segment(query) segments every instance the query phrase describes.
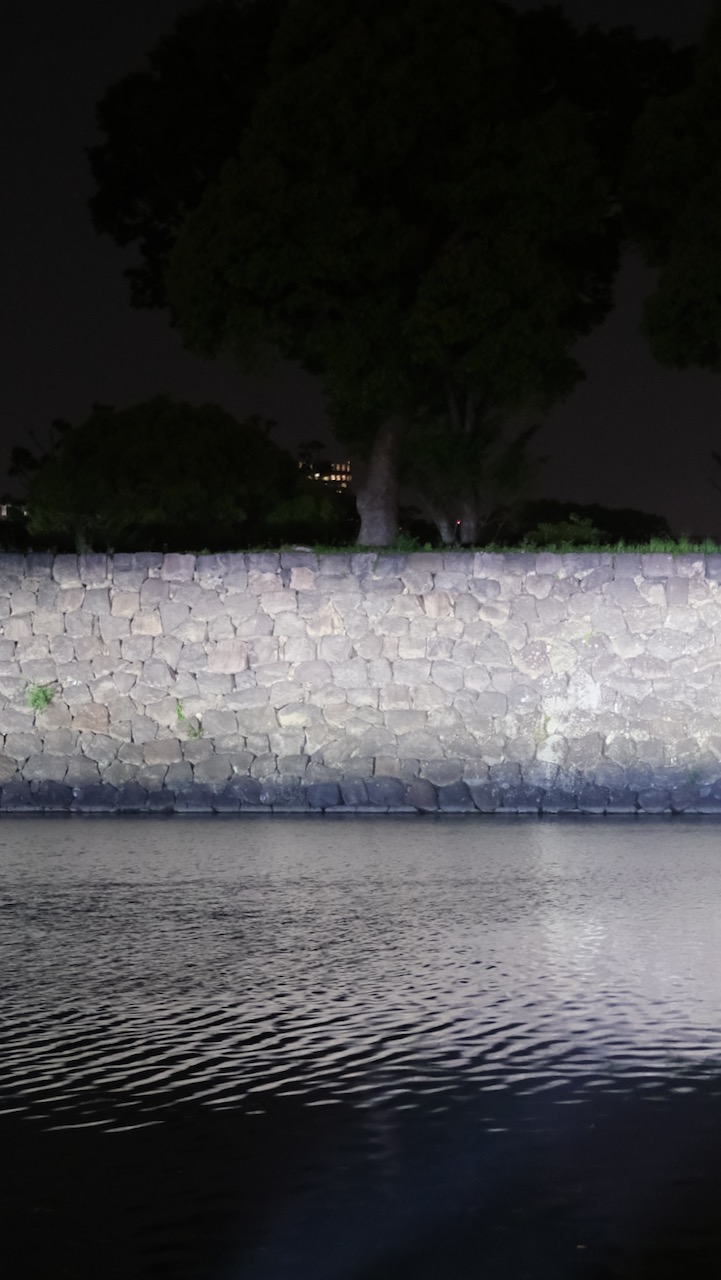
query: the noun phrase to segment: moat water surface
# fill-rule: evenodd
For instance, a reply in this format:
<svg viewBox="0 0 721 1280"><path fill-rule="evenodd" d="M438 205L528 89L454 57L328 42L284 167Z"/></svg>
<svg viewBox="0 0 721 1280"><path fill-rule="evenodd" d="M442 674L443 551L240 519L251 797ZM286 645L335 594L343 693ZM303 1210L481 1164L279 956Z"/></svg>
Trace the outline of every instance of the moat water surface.
<svg viewBox="0 0 721 1280"><path fill-rule="evenodd" d="M0 823L0 1230L9 1276L33 1280L567 1280L694 1279L721 1276L721 827L714 819L325 818L4 819Z"/></svg>

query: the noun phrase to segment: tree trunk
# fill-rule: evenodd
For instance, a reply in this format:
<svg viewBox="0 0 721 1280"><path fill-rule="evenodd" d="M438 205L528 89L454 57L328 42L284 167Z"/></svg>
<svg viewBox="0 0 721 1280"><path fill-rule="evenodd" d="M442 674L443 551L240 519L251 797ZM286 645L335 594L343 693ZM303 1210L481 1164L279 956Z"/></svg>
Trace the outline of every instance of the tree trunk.
<svg viewBox="0 0 721 1280"><path fill-rule="evenodd" d="M357 494L357 507L361 520L357 543L368 546L389 546L397 539L399 528L398 491L398 463L405 427L403 420L399 418L392 418L383 423L376 434L371 453L366 484Z"/></svg>
<svg viewBox="0 0 721 1280"><path fill-rule="evenodd" d="M455 542L456 534L456 527L453 520L434 510L432 518L443 544L449 546Z"/></svg>
<svg viewBox="0 0 721 1280"><path fill-rule="evenodd" d="M459 504L460 526L460 535L459 540L462 545L471 546L477 544L479 519L477 506L472 496L463 496Z"/></svg>

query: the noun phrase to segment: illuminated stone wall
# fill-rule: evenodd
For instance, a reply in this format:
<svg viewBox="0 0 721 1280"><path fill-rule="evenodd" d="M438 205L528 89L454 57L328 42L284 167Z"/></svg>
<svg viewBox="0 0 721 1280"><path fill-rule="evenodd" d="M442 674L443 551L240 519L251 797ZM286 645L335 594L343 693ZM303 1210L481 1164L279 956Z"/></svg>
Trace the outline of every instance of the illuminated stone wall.
<svg viewBox="0 0 721 1280"><path fill-rule="evenodd" d="M721 556L491 554L325 555L282 553L247 555L0 556L0 809L178 810L182 811L313 810L661 812L721 810Z"/></svg>

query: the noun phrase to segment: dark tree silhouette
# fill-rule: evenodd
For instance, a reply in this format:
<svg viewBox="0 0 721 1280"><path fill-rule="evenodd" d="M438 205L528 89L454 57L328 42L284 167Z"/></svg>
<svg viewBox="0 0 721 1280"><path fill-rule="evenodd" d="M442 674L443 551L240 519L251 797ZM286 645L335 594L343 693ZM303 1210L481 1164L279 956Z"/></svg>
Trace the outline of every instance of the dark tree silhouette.
<svg viewBox="0 0 721 1280"><path fill-rule="evenodd" d="M170 546L177 548L226 550L288 535L321 534L324 528L335 534L341 513L332 496L303 477L294 458L270 439L271 423L256 417L242 422L212 403L198 406L160 396L122 411L96 405L87 421L62 433L52 449L34 462L29 474L26 499L31 534L48 540L55 536L70 536L80 547L126 548Z"/></svg>
<svg viewBox="0 0 721 1280"><path fill-rule="evenodd" d="M189 348L211 355L229 349L248 370L287 356L322 378L335 433L368 459L368 480L358 497L362 542L383 545L396 534L398 477L412 457L414 478L441 528L460 509L464 540L472 542L489 501L489 456L509 415L536 413L566 395L584 373L571 354L575 342L608 314L624 229L618 202L618 174L629 129L648 91L668 92L683 82L685 63L661 42L640 42L629 32L578 34L557 9L519 15L506 5L474 0L362 0L296 0L290 5L217 1L186 17L151 56L151 71L128 79L109 93L98 114L108 141L91 154L98 190L92 205L97 226L141 250L142 263L131 275L136 304L166 305Z"/></svg>
<svg viewBox="0 0 721 1280"><path fill-rule="evenodd" d="M694 366L721 373L721 153L721 3L715 2L699 48L692 84L670 98L651 97L639 119L625 167L623 195L630 232L650 265L659 269L655 287L645 304L642 327L655 357L663 366L680 369Z"/></svg>

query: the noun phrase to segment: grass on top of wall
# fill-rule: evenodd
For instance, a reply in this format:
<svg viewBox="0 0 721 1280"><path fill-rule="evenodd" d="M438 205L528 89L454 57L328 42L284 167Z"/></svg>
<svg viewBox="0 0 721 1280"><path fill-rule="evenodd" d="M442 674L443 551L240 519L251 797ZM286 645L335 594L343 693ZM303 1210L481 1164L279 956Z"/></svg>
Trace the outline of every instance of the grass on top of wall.
<svg viewBox="0 0 721 1280"><path fill-rule="evenodd" d="M471 546L425 542L402 533L392 544L382 547L355 543L342 545L320 544L259 544L242 547L226 547L220 552L207 547L177 546L165 546L162 554L187 554L199 557L221 554L255 554L289 552L307 552L315 555L410 554L419 552L440 554L465 553L507 554L522 553L534 554L547 553L560 555L577 554L639 554L662 553L678 556L688 554L721 555L721 545L712 539L690 539L683 536L677 539L653 538L644 543L618 541L614 543L570 540L546 541L526 537L516 542L493 542ZM22 556L36 552L58 554L60 549L56 547L23 547L7 545L0 547L0 554L18 554ZM114 549L108 548L106 554L113 557ZM79 553L90 548L78 548Z"/></svg>
<svg viewBox="0 0 721 1280"><path fill-rule="evenodd" d="M527 538L515 543L495 542L477 546L443 545L421 542L416 539L402 535L387 547L367 546L353 543L345 546L313 544L309 545L288 544L278 548L265 546L252 548L254 552L277 550L310 552L317 555L379 553L396 553L433 552L437 553L470 552L501 554L517 553L586 554L635 554L666 553L676 556L684 554L721 554L721 545L711 539L693 540L682 537L678 539L652 539L645 543L626 543L622 540L615 543L537 542ZM198 555L209 554L199 550Z"/></svg>

